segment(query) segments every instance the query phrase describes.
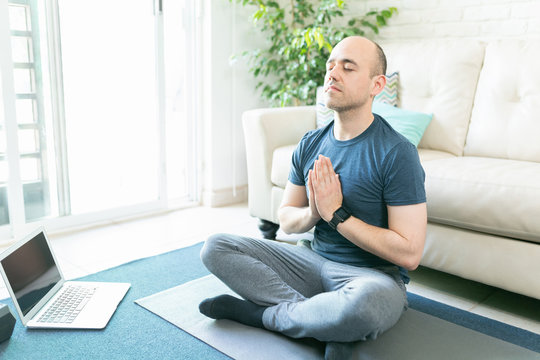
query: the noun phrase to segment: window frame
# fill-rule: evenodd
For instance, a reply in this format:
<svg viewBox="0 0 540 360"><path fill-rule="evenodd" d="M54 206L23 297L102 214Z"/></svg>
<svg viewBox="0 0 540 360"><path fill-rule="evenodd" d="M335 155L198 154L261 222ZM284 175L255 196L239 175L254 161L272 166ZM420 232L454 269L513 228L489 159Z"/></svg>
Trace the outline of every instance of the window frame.
<svg viewBox="0 0 540 360"><path fill-rule="evenodd" d="M165 140L165 90L163 13L161 7L161 1L156 0L154 10L156 45L156 74L159 84L156 90L158 98L157 116L160 129L159 163L162 164L159 174L159 198L153 201L83 214L71 215L69 185L63 93L62 62L58 4L56 0L10 0L0 6L0 46L3 50L0 55L0 112L6 121L3 125L0 117L0 127L6 134L6 154L4 159L7 163L9 176L6 184L8 201L9 224L0 226L0 246L7 243L39 226L46 226L49 232L61 231L68 228L84 227L93 224L105 224L124 219L198 205L201 191L200 177L199 134L199 123L195 120L200 108L200 89L187 89L193 96L185 102L188 119L188 162L186 166L187 194L181 198L169 199L167 195ZM40 149L46 151L41 157L49 155L49 161L54 163L56 188L54 194L58 200L58 206L53 217L30 221L26 220L24 200L24 186L20 174L20 159L25 156L36 156L36 153L23 155L19 151L18 136L10 136L18 133L20 126L15 118L16 114L15 102L19 98L29 98L28 94L15 94L13 70L18 67L27 67L31 65L12 62L11 36L28 36L30 32L13 31L9 29L9 13L8 8L11 3L30 7L34 22L40 17L39 24L45 23L47 43L41 48L46 55L46 72L38 61L35 48L33 65L37 75L47 78L47 87L34 97L38 108L37 115L44 119L50 117L53 123L47 125L53 132L46 137L40 132L39 138L42 143ZM193 66L196 71L187 72L186 84L195 84L194 78L198 76L196 65L200 50L197 45L201 36L199 24L200 18L196 0L187 0L185 4L186 17L198 14L195 21L190 22L185 26L186 42L194 51L186 52L186 64ZM43 124L26 124L21 127L38 131L47 127ZM33 47L38 46L37 53L40 54L39 42L32 40ZM42 170L47 169L49 165L44 159L42 163ZM50 98L50 104L45 104L44 97ZM44 8L37 11L38 2ZM51 148L50 155L46 153Z"/></svg>

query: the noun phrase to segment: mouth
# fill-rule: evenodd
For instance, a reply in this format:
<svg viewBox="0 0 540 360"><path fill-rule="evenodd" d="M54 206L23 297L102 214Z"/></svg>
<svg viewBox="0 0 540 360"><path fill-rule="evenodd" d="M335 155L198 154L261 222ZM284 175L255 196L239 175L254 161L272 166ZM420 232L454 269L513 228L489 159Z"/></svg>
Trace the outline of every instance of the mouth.
<svg viewBox="0 0 540 360"><path fill-rule="evenodd" d="M335 85L330 85L326 87L325 92L329 92L331 91L338 92L342 92L341 89L340 89Z"/></svg>

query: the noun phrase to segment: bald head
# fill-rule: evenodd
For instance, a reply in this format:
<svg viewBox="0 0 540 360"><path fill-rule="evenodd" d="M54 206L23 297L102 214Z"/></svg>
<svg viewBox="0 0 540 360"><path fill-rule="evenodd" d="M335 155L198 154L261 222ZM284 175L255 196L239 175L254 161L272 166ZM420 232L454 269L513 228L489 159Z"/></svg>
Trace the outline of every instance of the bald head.
<svg viewBox="0 0 540 360"><path fill-rule="evenodd" d="M352 36L344 39L339 42L333 49L338 49L341 47L353 47L356 51L369 58L371 65L371 76L382 75L386 74L387 63L385 54L381 47L376 43L364 37L358 36Z"/></svg>
<svg viewBox="0 0 540 360"><path fill-rule="evenodd" d="M386 69L386 59L383 51L376 43L363 37L355 36L343 39L334 47L326 64L325 85L325 105L339 114L352 113L359 111L365 111L365 116L372 117L371 106L374 97L383 90L386 83L385 73Z"/></svg>

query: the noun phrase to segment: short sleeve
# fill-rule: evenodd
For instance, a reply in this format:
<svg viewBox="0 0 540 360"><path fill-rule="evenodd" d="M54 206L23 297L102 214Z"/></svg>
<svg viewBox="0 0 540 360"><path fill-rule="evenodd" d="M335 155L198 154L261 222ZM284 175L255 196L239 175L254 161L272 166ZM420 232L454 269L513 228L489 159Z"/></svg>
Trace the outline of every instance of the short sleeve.
<svg viewBox="0 0 540 360"><path fill-rule="evenodd" d="M413 144L408 142L401 142L394 147L387 155L383 164L384 178L384 200L389 205L408 205L426 202L425 184L425 174L420 162L417 150Z"/></svg>

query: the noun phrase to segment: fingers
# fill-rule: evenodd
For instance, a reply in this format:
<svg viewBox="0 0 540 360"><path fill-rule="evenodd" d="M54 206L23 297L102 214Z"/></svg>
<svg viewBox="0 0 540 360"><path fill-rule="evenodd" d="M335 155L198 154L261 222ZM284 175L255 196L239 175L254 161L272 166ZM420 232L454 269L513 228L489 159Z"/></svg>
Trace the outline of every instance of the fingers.
<svg viewBox="0 0 540 360"><path fill-rule="evenodd" d="M320 157L323 161L329 175L330 174L335 174L332 163L331 162L330 158L320 155Z"/></svg>
<svg viewBox="0 0 540 360"><path fill-rule="evenodd" d="M314 175L314 171L313 170L309 170L308 175L308 189L309 193L308 204L311 210L312 216L319 218L321 217L317 208L315 197L314 181L313 179Z"/></svg>
<svg viewBox="0 0 540 360"><path fill-rule="evenodd" d="M309 198L312 199L313 199L314 194L313 183L314 171L310 169L308 173L308 180Z"/></svg>
<svg viewBox="0 0 540 360"><path fill-rule="evenodd" d="M319 154L319 158L314 162L314 180L319 183L328 184L332 184L335 180L335 176L336 174L334 170L331 162L329 158Z"/></svg>
<svg viewBox="0 0 540 360"><path fill-rule="evenodd" d="M338 175L335 171L329 158L322 155L320 155L314 162L313 169L309 171L308 176L309 189L313 196L310 200L313 199L318 212L323 219L328 220L336 209L343 203L343 196L341 190L341 184Z"/></svg>

